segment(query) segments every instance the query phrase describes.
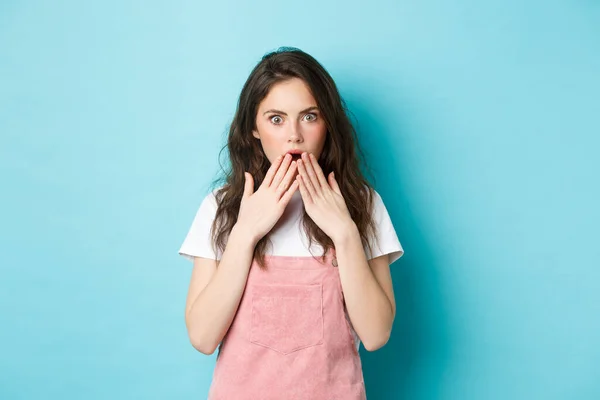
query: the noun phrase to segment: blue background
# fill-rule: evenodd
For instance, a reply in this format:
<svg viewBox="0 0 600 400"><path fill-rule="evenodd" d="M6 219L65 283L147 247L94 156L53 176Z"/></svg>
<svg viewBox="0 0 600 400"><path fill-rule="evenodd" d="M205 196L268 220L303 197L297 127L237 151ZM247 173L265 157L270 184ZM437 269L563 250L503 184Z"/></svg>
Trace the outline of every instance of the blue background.
<svg viewBox="0 0 600 400"><path fill-rule="evenodd" d="M196 352L188 342L183 315L191 264L176 254L218 165L217 157L245 78L263 54L282 45L297 46L315 56L330 71L358 122L361 140L377 178L375 186L384 200L407 254L392 266L399 311L389 345L374 353L362 352L369 399L600 399L600 264L599 239L600 2L592 0L556 1L476 0L270 2L14 1L0 2L0 227L0 399L205 399L215 359Z"/></svg>

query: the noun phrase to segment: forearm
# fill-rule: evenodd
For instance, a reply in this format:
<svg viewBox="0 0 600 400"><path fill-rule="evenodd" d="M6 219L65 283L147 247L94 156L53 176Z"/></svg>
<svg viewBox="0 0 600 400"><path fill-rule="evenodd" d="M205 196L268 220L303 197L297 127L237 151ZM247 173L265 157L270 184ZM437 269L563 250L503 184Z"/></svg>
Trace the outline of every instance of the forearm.
<svg viewBox="0 0 600 400"><path fill-rule="evenodd" d="M240 302L246 283L253 256L256 241L246 230L236 226L232 230L222 257L214 274L209 282L196 298L186 316L186 322L189 335L194 346L204 353L211 354L222 340L232 322Z"/></svg>
<svg viewBox="0 0 600 400"><path fill-rule="evenodd" d="M354 224L345 233L334 241L341 283L348 312L353 327L367 350L375 350L383 346L387 341L391 332L394 316L391 302L372 272L365 254L358 230Z"/></svg>

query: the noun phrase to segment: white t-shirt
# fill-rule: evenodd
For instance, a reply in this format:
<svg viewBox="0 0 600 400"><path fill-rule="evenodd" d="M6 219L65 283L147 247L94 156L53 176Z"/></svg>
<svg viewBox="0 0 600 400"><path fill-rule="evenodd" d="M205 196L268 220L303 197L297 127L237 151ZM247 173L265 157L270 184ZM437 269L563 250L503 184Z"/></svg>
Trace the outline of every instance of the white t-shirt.
<svg viewBox="0 0 600 400"><path fill-rule="evenodd" d="M323 247L313 241L310 252L308 246L308 239L303 229L301 220L303 209L303 204L300 191L296 191L281 217L270 232L270 240L273 246L267 246L265 254L277 256L320 256L323 252ZM220 260L223 253L217 249L217 255L213 250L210 234L210 230L217 208L215 195L217 188L203 199L192 223L188 233L178 253L190 260L199 257ZM391 264L401 257L404 253L386 208L379 194L374 190L374 212L378 241L371 237L370 242L373 248L372 255L366 245L364 248L367 260L389 253L389 263ZM358 349L360 342L357 333L352 329L356 344ZM352 325L348 316L346 315L351 329Z"/></svg>

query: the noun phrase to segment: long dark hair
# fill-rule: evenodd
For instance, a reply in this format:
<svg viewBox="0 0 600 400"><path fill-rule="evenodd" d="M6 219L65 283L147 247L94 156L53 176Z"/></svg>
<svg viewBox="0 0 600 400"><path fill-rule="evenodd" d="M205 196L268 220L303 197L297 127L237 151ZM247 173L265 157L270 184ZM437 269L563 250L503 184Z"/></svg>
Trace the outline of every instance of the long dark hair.
<svg viewBox="0 0 600 400"><path fill-rule="evenodd" d="M326 123L327 131L324 147L318 161L325 175L333 171L350 214L360 233L362 244L372 250L370 238L376 233L372 212L374 194L372 188L361 172L361 164L369 172L359 145L356 132L349 118L349 112L332 78L322 65L310 55L297 48L283 47L264 55L252 71L242 89L233 120L230 126L227 144L220 151L228 150L230 165L227 170L221 165L222 174L212 185L223 185L215 193L218 208L211 229L213 246L224 252L230 231L236 223L245 182L244 171L250 172L254 179L255 191L260 186L271 164L263 150L259 140L251 134L256 128L256 117L259 105L275 84L293 78L302 79L308 86ZM333 241L313 222L304 209L302 221L303 227L309 239L309 249L314 240L324 248L323 256L333 245ZM268 233L257 243L253 255L261 268L265 268L265 250L270 241Z"/></svg>

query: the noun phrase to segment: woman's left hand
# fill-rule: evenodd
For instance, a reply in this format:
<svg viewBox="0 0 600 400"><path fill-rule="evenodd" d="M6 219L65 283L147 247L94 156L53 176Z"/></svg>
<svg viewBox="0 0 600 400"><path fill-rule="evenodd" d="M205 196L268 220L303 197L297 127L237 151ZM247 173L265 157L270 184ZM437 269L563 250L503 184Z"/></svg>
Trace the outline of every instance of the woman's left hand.
<svg viewBox="0 0 600 400"><path fill-rule="evenodd" d="M297 162L299 173L296 179L299 181L299 188L307 213L322 231L326 234L335 242L341 237L348 232L350 227L355 223L352 220L347 207L336 180L332 171L326 179L322 170L316 159L312 153L302 153L302 159Z"/></svg>

